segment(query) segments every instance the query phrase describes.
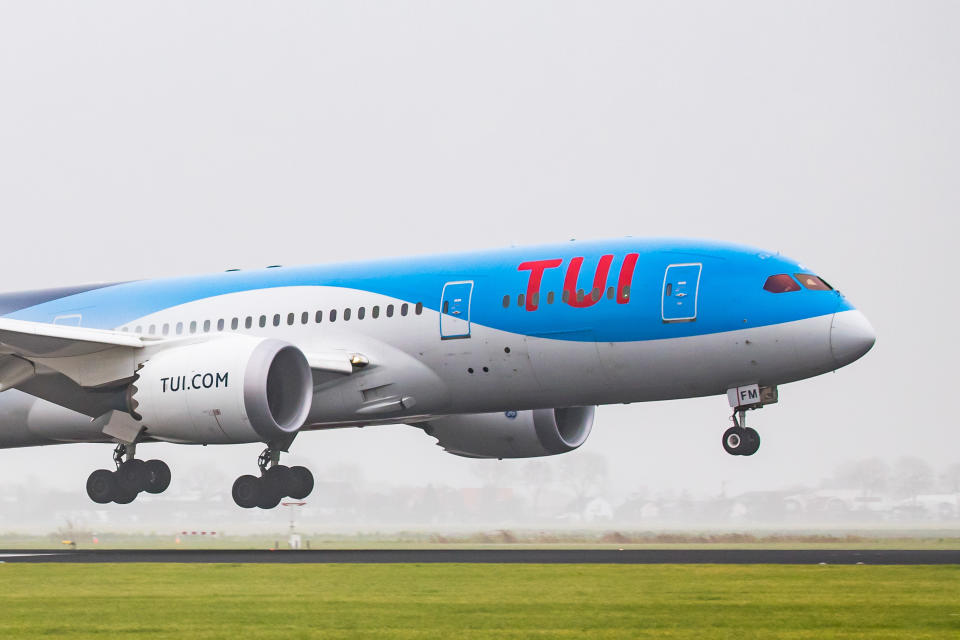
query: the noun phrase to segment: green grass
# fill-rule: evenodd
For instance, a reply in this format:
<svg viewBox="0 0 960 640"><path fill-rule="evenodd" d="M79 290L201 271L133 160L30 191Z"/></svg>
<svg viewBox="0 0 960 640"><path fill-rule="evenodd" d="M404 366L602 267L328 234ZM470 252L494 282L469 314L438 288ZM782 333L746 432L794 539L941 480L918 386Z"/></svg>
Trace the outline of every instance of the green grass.
<svg viewBox="0 0 960 640"><path fill-rule="evenodd" d="M879 566L677 565L368 565L16 564L0 565L0 637L114 638L119 636L161 638L616 638L960 638L960 566Z"/></svg>

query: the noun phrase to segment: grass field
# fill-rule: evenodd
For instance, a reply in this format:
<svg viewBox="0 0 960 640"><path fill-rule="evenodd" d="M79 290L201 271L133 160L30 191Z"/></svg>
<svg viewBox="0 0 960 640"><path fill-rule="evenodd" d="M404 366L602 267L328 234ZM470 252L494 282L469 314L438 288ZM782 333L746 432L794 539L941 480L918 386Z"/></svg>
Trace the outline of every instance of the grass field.
<svg viewBox="0 0 960 640"><path fill-rule="evenodd" d="M117 637L184 638L540 638L960 638L960 566L906 566L528 565L392 565L6 564L0 566L0 637L112 638Z"/></svg>

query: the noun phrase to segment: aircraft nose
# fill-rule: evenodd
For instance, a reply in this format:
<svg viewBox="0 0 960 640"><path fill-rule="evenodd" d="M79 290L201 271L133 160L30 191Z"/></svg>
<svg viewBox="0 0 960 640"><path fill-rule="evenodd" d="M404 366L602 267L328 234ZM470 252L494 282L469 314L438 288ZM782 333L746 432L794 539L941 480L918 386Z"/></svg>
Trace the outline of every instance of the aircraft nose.
<svg viewBox="0 0 960 640"><path fill-rule="evenodd" d="M866 317L855 308L835 313L831 324L830 339L831 353L838 367L842 367L855 361L867 353L872 347L876 340L876 333Z"/></svg>

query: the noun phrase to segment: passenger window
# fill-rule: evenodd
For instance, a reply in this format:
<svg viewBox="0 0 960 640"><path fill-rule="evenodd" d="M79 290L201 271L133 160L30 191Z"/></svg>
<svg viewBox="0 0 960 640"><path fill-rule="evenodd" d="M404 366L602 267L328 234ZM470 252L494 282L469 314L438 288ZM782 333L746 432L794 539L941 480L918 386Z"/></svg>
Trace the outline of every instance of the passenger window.
<svg viewBox="0 0 960 640"><path fill-rule="evenodd" d="M504 295L503 299L502 304L504 308L509 308L510 304L510 295Z"/></svg>
<svg viewBox="0 0 960 640"><path fill-rule="evenodd" d="M408 314L408 310L409 306L406 302L401 305L400 312L401 316L405 316Z"/></svg>
<svg viewBox="0 0 960 640"><path fill-rule="evenodd" d="M522 307L524 306L524 302L525 298L524 294L518 294L517 299L517 306Z"/></svg>
<svg viewBox="0 0 960 640"><path fill-rule="evenodd" d="M329 322L335 322L337 318L337 311L338 310L334 309L329 312Z"/></svg>
<svg viewBox="0 0 960 640"><path fill-rule="evenodd" d="M177 335L181 335L183 333L183 329L184 327L183 322L177 322L175 331Z"/></svg>
<svg viewBox="0 0 960 640"><path fill-rule="evenodd" d="M766 291L773 293L782 293L802 290L800 286L789 274L779 274L769 276L763 287Z"/></svg>
<svg viewBox="0 0 960 640"><path fill-rule="evenodd" d="M209 332L211 324L210 320L205 320L203 324L203 331L205 332Z"/></svg>
<svg viewBox="0 0 960 640"><path fill-rule="evenodd" d="M629 301L630 291L630 285L624 285L622 289L622 293L621 297L622 301L627 302Z"/></svg>
<svg viewBox="0 0 960 640"><path fill-rule="evenodd" d="M554 299L555 295L553 291L549 291L547 295L547 303L548 305L552 305L554 303Z"/></svg>
<svg viewBox="0 0 960 640"><path fill-rule="evenodd" d="M539 293L533 293L530 297L529 303L530 301L531 306L535 308L539 306Z"/></svg>
<svg viewBox="0 0 960 640"><path fill-rule="evenodd" d="M279 326L280 324L281 319L280 314L275 314L273 318L273 326Z"/></svg>
<svg viewBox="0 0 960 640"><path fill-rule="evenodd" d="M423 308L423 303L421 302L417 302L419 303L416 303L415 311L416 315L418 315L422 314Z"/></svg>
<svg viewBox="0 0 960 640"><path fill-rule="evenodd" d="M143 326L137 326L135 330L135 332L139 334L142 333L143 328L141 327Z"/></svg>
<svg viewBox="0 0 960 640"><path fill-rule="evenodd" d="M191 321L189 326L189 330L191 334L196 333L197 329L197 322L195 321Z"/></svg>
<svg viewBox="0 0 960 640"><path fill-rule="evenodd" d="M164 323L163 326L162 330L162 334L165 336L169 334L169 331L170 327L169 323Z"/></svg>
<svg viewBox="0 0 960 640"><path fill-rule="evenodd" d="M607 298L611 300L614 299L615 293L615 289L613 286L609 286L607 290Z"/></svg>
<svg viewBox="0 0 960 640"><path fill-rule="evenodd" d="M442 313L447 314L449 313L449 303L448 299L443 301L442 309Z"/></svg>
<svg viewBox="0 0 960 640"><path fill-rule="evenodd" d="M225 320L223 319L219 319L217 323L217 330L222 332L225 326Z"/></svg>
<svg viewBox="0 0 960 640"><path fill-rule="evenodd" d="M239 318L235 317L234 317L231 322L231 330L237 330L239 326Z"/></svg>
<svg viewBox="0 0 960 640"><path fill-rule="evenodd" d="M372 317L375 319L379 317L380 313L380 307L375 305L372 309Z"/></svg>
<svg viewBox="0 0 960 640"><path fill-rule="evenodd" d="M263 329L266 325L266 320L267 320L265 315L261 315L259 318L259 326Z"/></svg>
<svg viewBox="0 0 960 640"><path fill-rule="evenodd" d="M361 320L365 318L365 307L362 306L358 308L357 317L358 320Z"/></svg>
<svg viewBox="0 0 960 640"><path fill-rule="evenodd" d="M346 307L343 311L343 320L345 321L349 321L351 317L351 309Z"/></svg>
<svg viewBox="0 0 960 640"><path fill-rule="evenodd" d="M600 300L600 299L602 295L602 289L600 288L594 288L592 291L592 298L595 302Z"/></svg>
<svg viewBox="0 0 960 640"><path fill-rule="evenodd" d="M154 335L156 331L156 326L152 324L149 327L148 332L150 335Z"/></svg>
<svg viewBox="0 0 960 640"><path fill-rule="evenodd" d="M247 316L245 319L245 328L248 329L252 328L252 326L253 320L251 316Z"/></svg>
<svg viewBox="0 0 960 640"><path fill-rule="evenodd" d="M391 304L387 306L386 311L386 315L388 318L393 316L394 314L394 306L395 305Z"/></svg>
<svg viewBox="0 0 960 640"><path fill-rule="evenodd" d="M305 312L302 313L301 318L301 324L308 324L309 320L309 313L305 311Z"/></svg>
<svg viewBox="0 0 960 640"><path fill-rule="evenodd" d="M807 274L797 273L799 274L794 274L803 286L811 290L832 290L833 288L828 283L817 276L811 274Z"/></svg>
<svg viewBox="0 0 960 640"><path fill-rule="evenodd" d="M315 322L318 323L322 323L323 313L321 310L317 310L315 314Z"/></svg>
<svg viewBox="0 0 960 640"><path fill-rule="evenodd" d="M291 326L294 324L295 320L295 314L293 313L288 313L287 320L287 324Z"/></svg>
<svg viewBox="0 0 960 640"><path fill-rule="evenodd" d="M564 303L570 302L569 301L569 291L565 289L562 292L561 298Z"/></svg>

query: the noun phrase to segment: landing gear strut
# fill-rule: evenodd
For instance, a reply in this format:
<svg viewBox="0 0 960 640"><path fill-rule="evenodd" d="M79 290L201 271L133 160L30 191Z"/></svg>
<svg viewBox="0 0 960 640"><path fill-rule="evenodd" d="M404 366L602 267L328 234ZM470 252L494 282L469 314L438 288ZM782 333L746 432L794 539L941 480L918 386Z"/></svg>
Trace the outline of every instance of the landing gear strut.
<svg viewBox="0 0 960 640"><path fill-rule="evenodd" d="M313 491L314 481L312 474L307 468L300 466L289 467L279 464L280 451L269 447L260 454L258 461L261 476L245 475L241 476L233 483L232 494L237 505L244 508L258 507L264 509L271 509L277 506L284 496L300 500L307 497Z"/></svg>
<svg viewBox="0 0 960 640"><path fill-rule="evenodd" d="M86 486L89 497L95 502L101 504L112 502L119 504L127 504L133 501L140 492L159 494L168 488L171 477L170 468L162 461L157 459L146 461L135 458L136 444L118 444L113 453L113 459L117 470L98 469L89 475Z"/></svg>

